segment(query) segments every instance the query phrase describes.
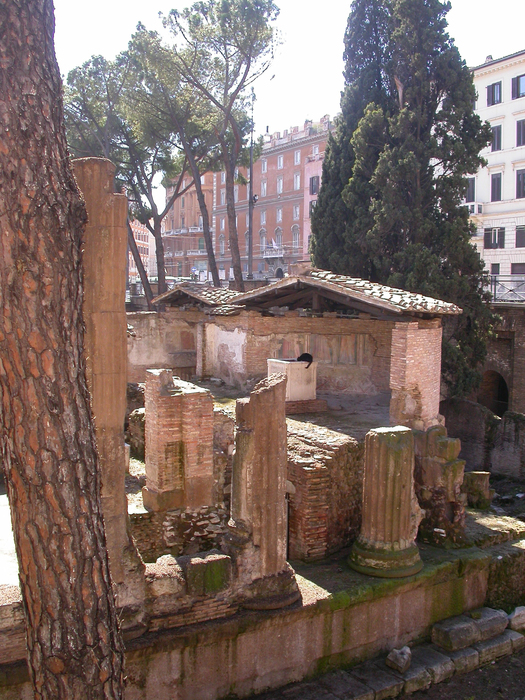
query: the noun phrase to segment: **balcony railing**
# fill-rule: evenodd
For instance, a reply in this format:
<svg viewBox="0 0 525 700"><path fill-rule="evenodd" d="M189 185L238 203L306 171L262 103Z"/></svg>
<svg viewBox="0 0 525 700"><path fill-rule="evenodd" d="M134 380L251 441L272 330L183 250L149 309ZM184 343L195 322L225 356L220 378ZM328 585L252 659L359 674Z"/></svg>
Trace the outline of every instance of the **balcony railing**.
<svg viewBox="0 0 525 700"><path fill-rule="evenodd" d="M207 253L208 252L204 249L199 249L197 250L188 250L187 253L188 256L195 256L206 255Z"/></svg>
<svg viewBox="0 0 525 700"><path fill-rule="evenodd" d="M525 302L525 275L490 275L490 291L494 301Z"/></svg>
<svg viewBox="0 0 525 700"><path fill-rule="evenodd" d="M263 252L263 258L282 258L284 255L284 249L281 247L267 247Z"/></svg>

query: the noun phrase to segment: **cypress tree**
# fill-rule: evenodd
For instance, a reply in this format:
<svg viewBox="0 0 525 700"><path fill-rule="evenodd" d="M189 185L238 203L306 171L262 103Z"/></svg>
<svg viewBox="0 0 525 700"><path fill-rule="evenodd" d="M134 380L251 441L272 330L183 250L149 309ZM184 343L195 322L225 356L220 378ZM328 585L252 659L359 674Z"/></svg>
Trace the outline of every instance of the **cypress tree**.
<svg viewBox="0 0 525 700"><path fill-rule="evenodd" d="M460 203L466 191L467 177L484 163L478 152L491 140L489 132L472 109L476 97L471 74L446 31L446 16L451 4L433 0L360 0L353 5L346 35L346 86L342 102L342 116L326 158L318 204L313 221L313 260L316 265L453 302L465 309L463 315L445 324L443 351L443 377L454 395L468 394L480 379L478 368L484 357L492 316L483 287L485 282L483 265L469 239L473 232L466 208ZM384 17L379 38L383 47L375 52L380 66L362 60L374 54L368 43L375 40L370 18Z"/></svg>

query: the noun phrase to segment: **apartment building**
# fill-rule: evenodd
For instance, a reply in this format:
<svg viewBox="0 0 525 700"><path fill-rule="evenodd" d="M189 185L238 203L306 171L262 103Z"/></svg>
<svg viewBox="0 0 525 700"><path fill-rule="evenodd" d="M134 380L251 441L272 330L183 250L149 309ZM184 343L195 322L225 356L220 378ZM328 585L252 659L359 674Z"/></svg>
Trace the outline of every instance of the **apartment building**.
<svg viewBox="0 0 525 700"><path fill-rule="evenodd" d="M488 162L487 166L479 170L477 174L469 179L469 186L466 199L471 217L477 228L477 234L473 240L492 278L492 291L497 299L525 301L525 50L496 60L488 56L485 63L472 69L477 95L476 111L483 120L489 121L492 129L492 143L482 154Z"/></svg>
<svg viewBox="0 0 525 700"><path fill-rule="evenodd" d="M327 114L318 122L307 120L302 129L295 127L265 137L261 155L253 166L253 191L256 198L253 214L253 259L252 274L255 279L284 276L291 264L308 257L309 238L311 234L310 217L317 198L321 179L322 165L328 134L333 127ZM213 211L217 242L216 253L220 276L227 279L233 277L231 258L228 247L228 225L226 209L225 172L215 174ZM235 191L238 236L243 272L245 276L249 273L248 248L249 215L248 206L248 185L238 184ZM241 174L248 180L246 169L241 169Z"/></svg>
<svg viewBox="0 0 525 700"><path fill-rule="evenodd" d="M305 121L303 128L295 127L265 137L260 158L253 165L253 192L256 199L253 214L253 252L252 275L257 279L281 276L287 272L290 264L308 257L311 213L316 202L321 180L322 166L327 139L332 126L328 116L324 116L319 122ZM163 234L167 276L209 278L208 263L202 228L202 218L194 187L190 187L185 194L176 200L165 220ZM226 179L225 172L203 174L201 181L212 224L212 238L220 278L226 281L233 278L226 207ZM249 273L248 249L249 209L248 203L249 189L248 183L249 174L246 168L239 168L236 174L235 199L239 245L244 277ZM173 192L173 187L167 187L166 194L167 200Z"/></svg>
<svg viewBox="0 0 525 700"><path fill-rule="evenodd" d="M156 267L154 266L155 252L155 246L154 239L145 224L143 224L136 220L130 220L130 224L145 271L149 275L155 274ZM128 279L131 284L140 282L139 274L136 266L135 261L130 249L128 247Z"/></svg>
<svg viewBox="0 0 525 700"><path fill-rule="evenodd" d="M163 222L163 236L166 276L175 278L188 277L198 277L206 279L208 272L208 265L203 230L203 221L195 189L192 185L185 193L177 198ZM213 208L213 187L214 173L207 173L201 177L201 184L204 196L210 216ZM166 188L166 201L172 196L174 189L172 185ZM181 190L185 190L191 179L189 175L182 183Z"/></svg>

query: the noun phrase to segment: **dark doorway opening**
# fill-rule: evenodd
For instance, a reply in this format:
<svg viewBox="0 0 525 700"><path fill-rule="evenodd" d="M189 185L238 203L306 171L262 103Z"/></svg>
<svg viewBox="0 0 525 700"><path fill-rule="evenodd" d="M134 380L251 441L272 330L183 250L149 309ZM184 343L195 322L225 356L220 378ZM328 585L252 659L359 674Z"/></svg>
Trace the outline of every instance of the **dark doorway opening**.
<svg viewBox="0 0 525 700"><path fill-rule="evenodd" d="M491 410L492 412L501 417L509 409L509 392L507 384L504 378L497 372L491 370L484 372L482 382L478 391L477 401Z"/></svg>

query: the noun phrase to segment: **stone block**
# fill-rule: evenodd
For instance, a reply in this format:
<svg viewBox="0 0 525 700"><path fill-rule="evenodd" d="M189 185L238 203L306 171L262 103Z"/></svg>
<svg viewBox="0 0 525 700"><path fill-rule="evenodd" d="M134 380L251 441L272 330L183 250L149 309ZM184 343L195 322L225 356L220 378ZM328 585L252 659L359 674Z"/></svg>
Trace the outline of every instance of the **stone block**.
<svg viewBox="0 0 525 700"><path fill-rule="evenodd" d="M464 673L469 672L478 668L480 664L478 651L470 647L448 652L448 655L452 660L454 664L456 673Z"/></svg>
<svg viewBox="0 0 525 700"><path fill-rule="evenodd" d="M319 681L322 686L339 697L347 698L349 700L374 700L374 690L355 679L349 673L339 670L321 677Z"/></svg>
<svg viewBox="0 0 525 700"><path fill-rule="evenodd" d="M512 640L507 633L502 634L478 643L473 646L478 652L480 665L484 665L503 657L511 654L513 650L512 645Z"/></svg>
<svg viewBox="0 0 525 700"><path fill-rule="evenodd" d="M432 683L431 675L423 665L415 663L411 663L410 669L399 675L404 681L403 695L407 695L420 690L425 690L429 688Z"/></svg>
<svg viewBox="0 0 525 700"><path fill-rule="evenodd" d="M188 594L196 596L213 595L225 589L230 585L231 577L231 560L229 556L221 554L217 552L213 552L204 556L200 555L192 557L180 557L179 562L185 572Z"/></svg>
<svg viewBox="0 0 525 700"><path fill-rule="evenodd" d="M462 491L467 495L468 503L471 507L481 509L487 509L490 507L494 493L489 484L490 472L480 471L471 471L465 473L462 487Z"/></svg>
<svg viewBox="0 0 525 700"><path fill-rule="evenodd" d="M511 640L512 646L512 653L519 651L525 647L525 636L516 631L512 630L507 630L500 636L506 636Z"/></svg>
<svg viewBox="0 0 525 700"><path fill-rule="evenodd" d="M489 608L482 608L470 612L470 616L476 624L480 632L480 641L484 641L501 634L506 628L508 624L508 618L506 613L501 610L496 610Z"/></svg>
<svg viewBox="0 0 525 700"><path fill-rule="evenodd" d="M395 697L400 694L404 686L404 682L400 676L381 669L373 662L368 662L357 667L351 670L351 675L361 682L373 689L375 693L375 700L382 700L385 698L390 698Z"/></svg>
<svg viewBox="0 0 525 700"><path fill-rule="evenodd" d="M461 649L470 646L474 643L481 640L481 634L479 629L474 620L464 615L462 615L438 622L433 626L431 636L433 642L448 651L452 651Z"/></svg>
<svg viewBox="0 0 525 700"><path fill-rule="evenodd" d="M509 625L510 629L520 632L525 630L525 606L520 606L515 609L512 613L508 615Z"/></svg>
<svg viewBox="0 0 525 700"><path fill-rule="evenodd" d="M400 649L393 649L388 655L385 662L387 666L397 671L402 674L407 671L411 663L411 649L407 646L405 646Z"/></svg>
<svg viewBox="0 0 525 700"><path fill-rule="evenodd" d="M429 673L433 683L439 683L451 677L455 671L455 667L451 658L427 646L414 649L413 654L413 662L423 666Z"/></svg>

